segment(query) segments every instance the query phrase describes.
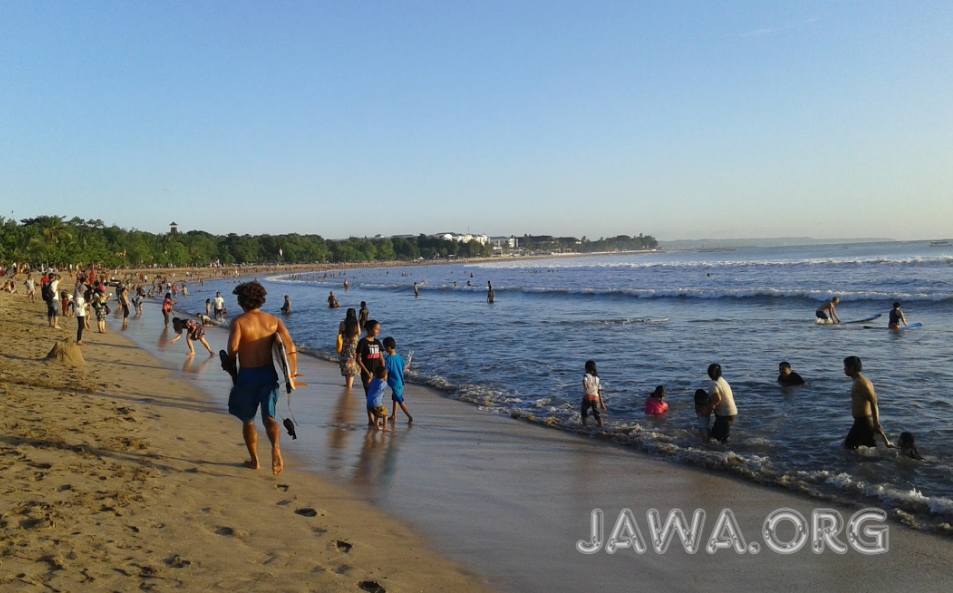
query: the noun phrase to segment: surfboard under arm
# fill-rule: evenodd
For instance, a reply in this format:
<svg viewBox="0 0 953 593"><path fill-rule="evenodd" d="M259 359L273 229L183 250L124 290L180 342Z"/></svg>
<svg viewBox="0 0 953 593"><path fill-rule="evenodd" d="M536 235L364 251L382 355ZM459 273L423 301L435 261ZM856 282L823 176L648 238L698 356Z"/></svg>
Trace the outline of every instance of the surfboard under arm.
<svg viewBox="0 0 953 593"><path fill-rule="evenodd" d="M279 335L276 334L273 346L273 356L278 366L281 370L283 374L287 393L289 394L296 389L294 377L291 373L291 369L286 349Z"/></svg>

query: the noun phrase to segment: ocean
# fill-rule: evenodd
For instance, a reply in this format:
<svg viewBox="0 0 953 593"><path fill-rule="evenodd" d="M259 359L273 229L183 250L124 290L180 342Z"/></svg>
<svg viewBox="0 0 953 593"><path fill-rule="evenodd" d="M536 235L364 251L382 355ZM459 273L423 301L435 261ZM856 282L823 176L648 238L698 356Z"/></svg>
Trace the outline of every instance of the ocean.
<svg viewBox="0 0 953 593"><path fill-rule="evenodd" d="M294 312L284 319L299 345L332 360L338 324L347 309L366 301L372 318L382 323L381 337L394 336L401 354L414 353L408 381L424 384L508 422L511 416L589 438L606 438L637 451L829 500L886 507L904 522L939 527L953 521L953 472L948 444L953 436L953 403L945 388L953 383L950 309L953 305L953 247L917 242L886 243L739 249L729 251L592 255L396 267L260 277L270 293L265 309L276 313L287 294ZM843 358L858 355L878 394L883 427L894 442L902 431L913 432L925 461L913 461L885 448L846 451L841 444L851 425L849 379L843 375ZM733 391L739 412L728 444L703 445L693 426L693 390L706 387L708 364L719 363ZM581 426L579 410L584 362L597 361L608 408L604 430ZM838 315L846 321L884 314L870 323L823 327L815 323L815 307L839 295ZM645 417L644 400L657 384L666 387L670 411L662 417ZM923 323L922 330L886 331L887 314L894 300L900 300L909 323ZM776 381L780 361L788 361L808 384L784 389ZM205 298L222 284L211 282L193 289L192 308ZM496 303L486 303L486 282L491 281L496 292ZM328 309L327 295L333 289L342 308ZM414 281L420 286L420 298L413 298Z"/></svg>

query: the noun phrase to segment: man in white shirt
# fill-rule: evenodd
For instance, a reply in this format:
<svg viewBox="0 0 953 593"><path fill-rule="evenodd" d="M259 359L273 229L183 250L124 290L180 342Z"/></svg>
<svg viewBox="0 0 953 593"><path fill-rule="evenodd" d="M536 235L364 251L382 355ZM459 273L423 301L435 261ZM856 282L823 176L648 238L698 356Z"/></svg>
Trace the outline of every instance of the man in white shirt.
<svg viewBox="0 0 953 593"><path fill-rule="evenodd" d="M214 315L216 320L224 316L225 304L220 292L217 292L214 301L213 300L215 313Z"/></svg>

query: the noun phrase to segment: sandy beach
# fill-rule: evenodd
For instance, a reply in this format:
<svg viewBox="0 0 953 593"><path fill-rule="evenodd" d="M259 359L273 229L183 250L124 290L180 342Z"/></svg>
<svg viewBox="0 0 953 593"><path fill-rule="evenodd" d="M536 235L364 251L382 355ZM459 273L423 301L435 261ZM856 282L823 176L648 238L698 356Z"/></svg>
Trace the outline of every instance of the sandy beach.
<svg viewBox="0 0 953 593"><path fill-rule="evenodd" d="M44 359L56 340L74 335L75 319L61 318L62 331L47 328L44 304L29 305L23 295L0 294L0 476L0 591L260 590L264 591L488 591L482 580L438 555L410 529L341 488L295 467L293 455L288 456L289 469L278 477L240 467L245 454L238 423L216 405L118 332L86 333L83 366L73 367Z"/></svg>

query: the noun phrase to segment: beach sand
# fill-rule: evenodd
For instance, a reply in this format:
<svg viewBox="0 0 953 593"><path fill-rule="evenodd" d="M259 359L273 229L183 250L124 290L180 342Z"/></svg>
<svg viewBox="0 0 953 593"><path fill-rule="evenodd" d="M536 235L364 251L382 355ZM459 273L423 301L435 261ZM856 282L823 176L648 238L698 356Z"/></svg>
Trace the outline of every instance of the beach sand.
<svg viewBox="0 0 953 593"><path fill-rule="evenodd" d="M44 359L57 340L74 336L76 319L61 318L61 332L46 327L45 304L29 305L23 295L0 294L0 584L1 591L164 591L168 590L335 591L490 591L481 579L440 556L406 526L314 474L291 468L277 478L265 470L254 472L239 465L247 457L236 420L118 332L85 332L84 365L75 367ZM194 363L207 364L200 351Z"/></svg>

